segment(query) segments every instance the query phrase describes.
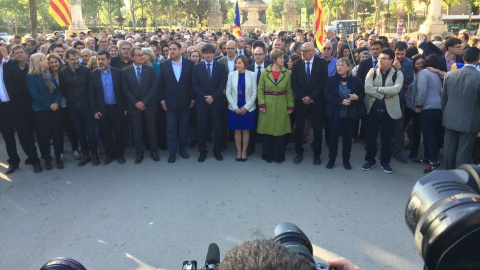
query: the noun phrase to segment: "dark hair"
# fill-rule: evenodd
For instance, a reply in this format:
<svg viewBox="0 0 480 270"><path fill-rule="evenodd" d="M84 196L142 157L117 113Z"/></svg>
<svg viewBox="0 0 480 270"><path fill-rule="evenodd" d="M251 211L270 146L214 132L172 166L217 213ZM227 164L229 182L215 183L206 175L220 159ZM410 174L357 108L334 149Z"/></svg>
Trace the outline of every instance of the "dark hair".
<svg viewBox="0 0 480 270"><path fill-rule="evenodd" d="M418 60L422 59L425 60L425 57L424 56L420 54L417 54L413 56L412 59L413 64L414 72L419 72L419 70L416 70L415 64Z"/></svg>
<svg viewBox="0 0 480 270"><path fill-rule="evenodd" d="M79 56L79 54L75 49L69 48L71 49L67 49L64 56L65 59L69 59L70 57L70 55L74 55Z"/></svg>
<svg viewBox="0 0 480 270"><path fill-rule="evenodd" d="M255 41L254 43L253 41L252 48L253 50L257 48L257 47L261 47L265 53L266 48L265 43L262 41Z"/></svg>
<svg viewBox="0 0 480 270"><path fill-rule="evenodd" d="M368 51L368 48L364 47L359 47L361 48L358 48L354 51L359 54L364 51Z"/></svg>
<svg viewBox="0 0 480 270"><path fill-rule="evenodd" d="M466 63L470 63L477 64L478 60L480 56L480 49L479 49L476 47L471 47L466 49L463 57L465 62Z"/></svg>
<svg viewBox="0 0 480 270"><path fill-rule="evenodd" d="M383 44L384 43L388 43L388 38L385 36L379 36L377 40L381 40Z"/></svg>
<svg viewBox="0 0 480 270"><path fill-rule="evenodd" d="M243 62L245 70L246 69L247 69L249 65L247 57L244 55L238 55L235 60L235 64L238 59L239 59Z"/></svg>
<svg viewBox="0 0 480 270"><path fill-rule="evenodd" d="M408 49L408 46L406 42L402 41L397 41L399 42L396 42L394 46L394 50L396 50L403 51Z"/></svg>
<svg viewBox="0 0 480 270"><path fill-rule="evenodd" d="M289 58L292 62L292 63L302 58L301 57L301 56L294 54L292 54Z"/></svg>
<svg viewBox="0 0 480 270"><path fill-rule="evenodd" d="M469 34L466 32L463 33L463 34L465 41L468 41L469 39Z"/></svg>
<svg viewBox="0 0 480 270"><path fill-rule="evenodd" d="M130 52L130 56L132 59L135 55L135 50L139 50L142 51L143 54L142 48L138 46L135 46L131 48Z"/></svg>
<svg viewBox="0 0 480 270"><path fill-rule="evenodd" d="M433 54L431 54L425 58L425 67L432 67L438 69L440 63L440 59L437 55Z"/></svg>
<svg viewBox="0 0 480 270"><path fill-rule="evenodd" d="M181 44L175 41L173 41L169 43L168 47L170 47L172 45L176 45L178 49L181 49L182 48Z"/></svg>
<svg viewBox="0 0 480 270"><path fill-rule="evenodd" d="M381 40L378 40L374 41L371 45L371 47L375 45L380 45L382 49L384 45L382 41Z"/></svg>
<svg viewBox="0 0 480 270"><path fill-rule="evenodd" d="M20 35L16 35L15 34L14 39L21 39L21 36Z"/></svg>
<svg viewBox="0 0 480 270"><path fill-rule="evenodd" d="M162 44L161 46L161 50L163 53L163 48L167 47L168 49L168 44L166 43L164 44Z"/></svg>
<svg viewBox="0 0 480 270"><path fill-rule="evenodd" d="M28 42L26 43L29 43L34 46L38 45L37 44L36 40L32 39L30 39L26 41Z"/></svg>
<svg viewBox="0 0 480 270"><path fill-rule="evenodd" d="M11 49L11 52L15 52L13 51L21 49L25 52L26 52L26 48L23 46L19 44L14 45Z"/></svg>
<svg viewBox="0 0 480 270"><path fill-rule="evenodd" d="M215 53L215 47L211 44L206 44L202 49L202 54L211 53Z"/></svg>
<svg viewBox="0 0 480 270"><path fill-rule="evenodd" d="M77 41L73 43L73 48L76 48L76 46L81 45L85 47L84 43L81 41Z"/></svg>
<svg viewBox="0 0 480 270"><path fill-rule="evenodd" d="M451 38L445 41L445 50L446 48L447 52L450 47L455 47L453 46L462 44L461 40L456 38Z"/></svg>
<svg viewBox="0 0 480 270"><path fill-rule="evenodd" d="M100 50L97 54L97 56L101 55L105 55L107 59L111 59L111 56L109 52L105 50Z"/></svg>
<svg viewBox="0 0 480 270"><path fill-rule="evenodd" d="M151 41L150 41L149 45L153 45L158 46L159 42L155 40Z"/></svg>
<svg viewBox="0 0 480 270"><path fill-rule="evenodd" d="M53 45L52 43L47 51L47 54L51 53L56 48L60 48L64 49L63 45L62 44L54 43Z"/></svg>
<svg viewBox="0 0 480 270"><path fill-rule="evenodd" d="M389 56L389 58L393 60L395 57L395 53L392 49L388 48L386 48L382 50L381 53L381 54L385 54Z"/></svg>
<svg viewBox="0 0 480 270"><path fill-rule="evenodd" d="M406 56L404 57L411 58L416 55L419 54L418 48L416 47L410 47L412 48L408 48L407 51Z"/></svg>

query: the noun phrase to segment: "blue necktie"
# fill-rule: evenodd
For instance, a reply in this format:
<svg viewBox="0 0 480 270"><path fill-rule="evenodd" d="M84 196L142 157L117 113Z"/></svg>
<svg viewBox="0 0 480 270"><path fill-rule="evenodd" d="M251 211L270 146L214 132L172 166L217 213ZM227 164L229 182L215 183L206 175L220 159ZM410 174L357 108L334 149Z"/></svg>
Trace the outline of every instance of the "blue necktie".
<svg viewBox="0 0 480 270"><path fill-rule="evenodd" d="M310 71L310 62L306 62L307 66L306 75L307 86L309 84L311 72Z"/></svg>
<svg viewBox="0 0 480 270"><path fill-rule="evenodd" d="M141 82L141 67L137 67L136 70L137 68L137 73L136 76L137 74L137 79L140 86Z"/></svg>
<svg viewBox="0 0 480 270"><path fill-rule="evenodd" d="M211 69L210 68L211 64L209 63L207 63L207 68L209 79L211 79Z"/></svg>

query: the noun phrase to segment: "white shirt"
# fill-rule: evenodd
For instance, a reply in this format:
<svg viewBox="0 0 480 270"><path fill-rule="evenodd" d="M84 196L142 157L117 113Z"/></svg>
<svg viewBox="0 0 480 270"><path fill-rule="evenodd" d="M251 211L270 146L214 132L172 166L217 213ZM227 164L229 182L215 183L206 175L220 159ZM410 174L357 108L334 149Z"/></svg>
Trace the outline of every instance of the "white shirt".
<svg viewBox="0 0 480 270"><path fill-rule="evenodd" d="M232 60L230 60L227 56L227 63L229 72L231 72L235 70L235 58Z"/></svg>
<svg viewBox="0 0 480 270"><path fill-rule="evenodd" d="M6 90L6 89L3 78L3 64L6 62L4 58L2 57L0 61L0 101L3 102L9 102L10 100L8 93Z"/></svg>

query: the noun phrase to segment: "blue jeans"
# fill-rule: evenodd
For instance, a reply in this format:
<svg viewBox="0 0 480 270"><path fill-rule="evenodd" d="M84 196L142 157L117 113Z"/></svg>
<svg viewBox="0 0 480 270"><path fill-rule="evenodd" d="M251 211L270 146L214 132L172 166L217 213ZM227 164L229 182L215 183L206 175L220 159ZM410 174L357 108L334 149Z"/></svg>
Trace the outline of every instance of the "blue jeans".
<svg viewBox="0 0 480 270"><path fill-rule="evenodd" d="M186 150L186 145L188 136L189 124L189 118L190 112L188 109L184 110L177 109L179 110L170 110L166 111L167 133L167 145L170 155L175 155L177 151L177 137L178 141L180 153L184 153Z"/></svg>
<svg viewBox="0 0 480 270"><path fill-rule="evenodd" d="M381 139L381 164L389 164L391 155L392 137L394 131L394 127L395 121L389 116L388 112L378 112L372 108L370 112L366 117L366 152L365 161L375 161L375 157L377 153L377 140L378 134L380 131Z"/></svg>
<svg viewBox="0 0 480 270"><path fill-rule="evenodd" d="M439 120L441 116L441 109L429 109L425 110L422 110L420 116L420 127L423 138L424 150L424 156L429 159L433 162L438 162L438 144L437 137L435 132L437 127L440 124Z"/></svg>
<svg viewBox="0 0 480 270"><path fill-rule="evenodd" d="M88 153L89 149L92 153L92 155L96 155L98 153L97 147L97 143L94 125L94 119L92 114L89 109L78 109L80 110L70 108L70 113L74 126L76 130L79 141L83 152ZM88 142L86 136L88 136Z"/></svg>

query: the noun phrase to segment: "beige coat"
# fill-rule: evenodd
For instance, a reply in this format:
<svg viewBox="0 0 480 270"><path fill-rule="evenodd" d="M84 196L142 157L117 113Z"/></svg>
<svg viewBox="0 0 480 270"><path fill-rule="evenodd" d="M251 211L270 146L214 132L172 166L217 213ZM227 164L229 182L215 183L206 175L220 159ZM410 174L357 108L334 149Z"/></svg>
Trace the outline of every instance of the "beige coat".
<svg viewBox="0 0 480 270"><path fill-rule="evenodd" d="M369 113L372 106L375 100L379 99L380 100L384 99L387 111L387 112L392 119L398 119L402 117L400 105L400 100L398 94L403 86L403 75L401 71L397 70L396 80L394 85L392 78L396 70L392 67L389 73L385 83L385 87L382 87L382 77L381 72L379 68L375 69L372 68L368 73L365 80L365 98L364 102L367 110L367 114ZM373 81L373 76L374 72L378 72L376 76L375 81Z"/></svg>

